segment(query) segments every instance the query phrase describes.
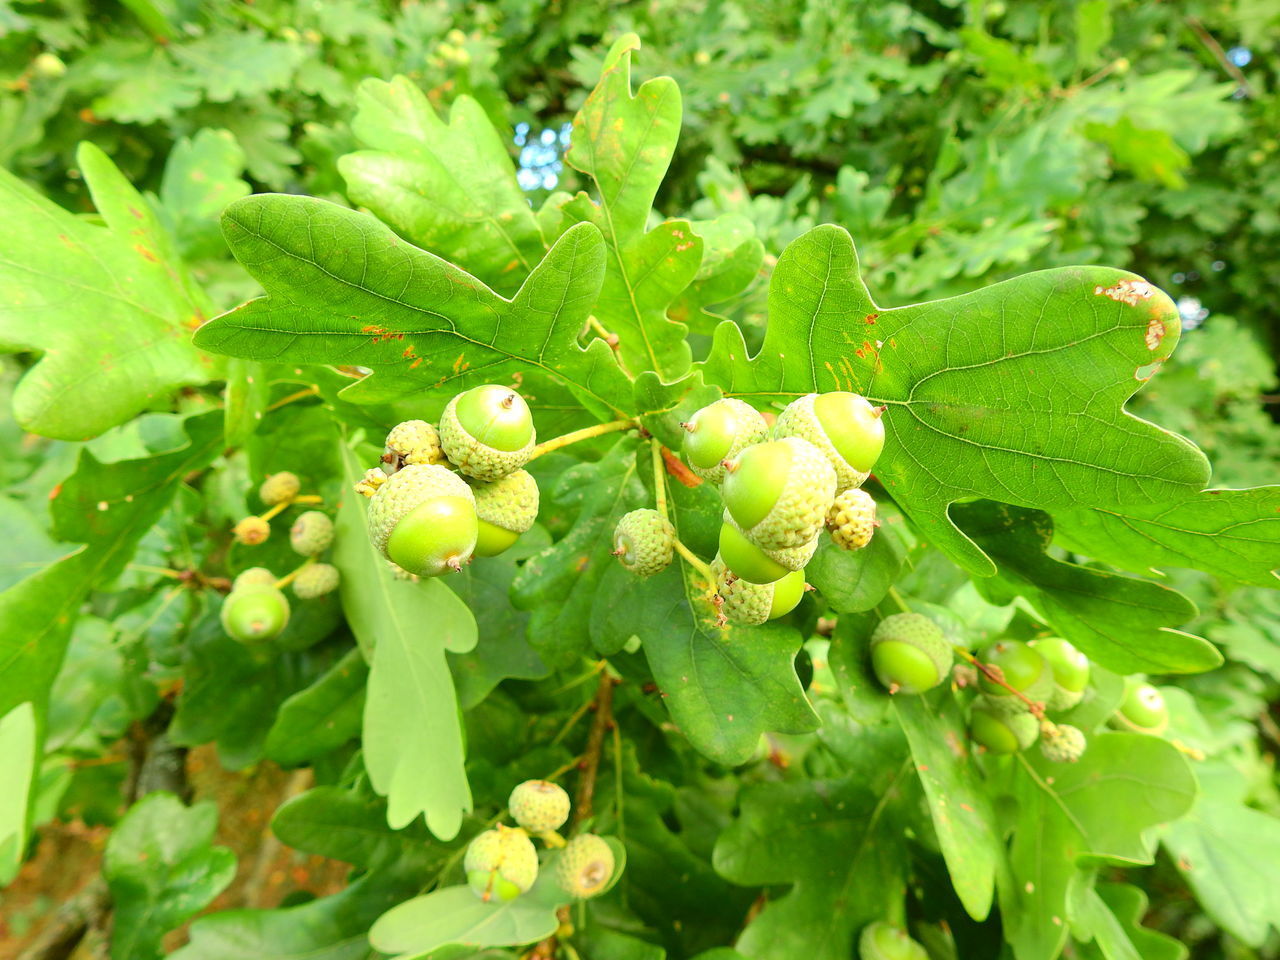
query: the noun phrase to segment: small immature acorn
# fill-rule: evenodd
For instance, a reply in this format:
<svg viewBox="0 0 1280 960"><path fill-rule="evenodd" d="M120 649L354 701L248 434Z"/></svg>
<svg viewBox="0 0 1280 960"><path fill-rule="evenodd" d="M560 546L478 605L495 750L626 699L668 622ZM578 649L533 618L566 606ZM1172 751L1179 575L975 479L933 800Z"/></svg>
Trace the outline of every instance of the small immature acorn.
<svg viewBox="0 0 1280 960"><path fill-rule="evenodd" d="M237 543L251 546L261 544L267 540L271 530L269 522L257 516L249 516L238 522L233 529L233 535Z"/></svg>
<svg viewBox="0 0 1280 960"><path fill-rule="evenodd" d="M885 921L876 921L864 928L859 939L859 960L929 960L928 953L922 945L910 937L904 929Z"/></svg>
<svg viewBox="0 0 1280 960"><path fill-rule="evenodd" d="M604 839L594 834L584 833L572 838L564 848L556 864L556 878L560 886L574 898L586 899L601 893L612 878L615 868L615 858L612 850Z"/></svg>
<svg viewBox="0 0 1280 960"><path fill-rule="evenodd" d="M479 533L475 554L482 557L496 556L512 546L520 536L531 528L537 516L539 507L539 489L532 475L521 469L493 482L471 481L470 485L474 493L479 524Z"/></svg>
<svg viewBox="0 0 1280 960"><path fill-rule="evenodd" d="M870 639L871 665L878 679L891 693L919 694L942 683L952 667L954 655L942 629L930 618L918 613L899 613L888 616L877 625Z"/></svg>
<svg viewBox="0 0 1280 960"><path fill-rule="evenodd" d="M471 559L478 537L478 522L473 491L463 479L445 467L437 465L412 465L403 467L380 486L371 500L368 518L371 542L381 554L409 573L424 577L434 577L458 570Z"/></svg>
<svg viewBox="0 0 1280 960"><path fill-rule="evenodd" d="M1113 724L1120 729L1160 736L1167 728L1169 719L1169 711L1163 696L1158 689L1151 684L1130 679L1126 684L1125 695L1117 711L1112 718Z"/></svg>
<svg viewBox="0 0 1280 960"><path fill-rule="evenodd" d="M292 585L295 595L300 599L313 599L331 592L337 588L340 582L340 574L337 568L327 563L315 563L305 567L299 572Z"/></svg>
<svg viewBox="0 0 1280 960"><path fill-rule="evenodd" d="M508 803L508 809L518 825L530 833L539 834L557 830L567 821L570 811L570 799L566 791L558 785L546 780L528 780L516 786L511 793Z"/></svg>
<svg viewBox="0 0 1280 960"><path fill-rule="evenodd" d="M1084 733L1076 727L1066 724L1053 725L1051 732L1041 732L1040 749L1045 758L1054 762L1077 762L1084 753L1087 743Z"/></svg>
<svg viewBox="0 0 1280 960"><path fill-rule="evenodd" d="M866 491L859 488L851 488L836 496L826 518L826 525L835 544L845 550L858 550L868 545L877 526L875 501Z"/></svg>
<svg viewBox="0 0 1280 960"><path fill-rule="evenodd" d="M970 737L990 752L996 754L1011 754L1028 748L1036 741L1040 732L1040 724L1033 715L1027 712L1012 713L993 703L991 698L985 695L980 697L972 704L969 726Z"/></svg>
<svg viewBox="0 0 1280 960"><path fill-rule="evenodd" d="M754 584L737 576L725 566L722 558L717 557L711 567L717 578L717 592L721 602L720 613L728 622L743 626L758 625L785 615L798 605L805 591L804 571L789 572L776 582L767 584Z"/></svg>
<svg viewBox="0 0 1280 960"><path fill-rule="evenodd" d="M422 465L441 464L446 460L441 444L439 435L435 427L423 420L409 420L397 424L388 434L385 441L382 471L389 476L405 465Z"/></svg>
<svg viewBox="0 0 1280 960"><path fill-rule="evenodd" d="M1054 680L1053 670L1047 659L1031 646L1020 641L1005 638L991 645L979 655L979 661L986 666L998 669L1005 682L1032 702L1046 702L1053 692ZM992 708L1010 713L1026 713L1030 708L1025 701L991 679L983 672L979 682L980 689L990 700Z"/></svg>
<svg viewBox="0 0 1280 960"><path fill-rule="evenodd" d="M1079 703L1088 684L1090 676L1090 663L1087 657L1072 644L1063 638L1051 637L1031 641L1028 645L1041 654L1049 663L1053 674L1054 686L1046 704L1050 711L1061 711L1069 709Z"/></svg>
<svg viewBox="0 0 1280 960"><path fill-rule="evenodd" d="M765 549L778 550L805 546L815 539L822 528L836 492L836 473L827 460L810 442L794 437L751 445L735 458L725 462L727 472L722 489L724 503L735 521L753 542Z"/></svg>
<svg viewBox="0 0 1280 960"><path fill-rule="evenodd" d="M232 593L243 587L254 586L274 586L278 578L272 571L263 567L251 567L244 570L233 579L232 586Z"/></svg>
<svg viewBox="0 0 1280 960"><path fill-rule="evenodd" d="M720 484L726 476L722 461L734 457L745 448L764 439L769 428L762 415L747 403L733 398L724 398L700 409L682 426L686 432L683 449L686 461L695 474L710 483Z"/></svg>
<svg viewBox="0 0 1280 960"><path fill-rule="evenodd" d="M803 438L816 446L829 461L837 474L837 491L859 487L864 483L883 449L884 431L880 408L875 407L859 394L839 391L820 394L809 394L794 401L780 414L774 426L773 435L778 438L791 436Z"/></svg>
<svg viewBox="0 0 1280 960"><path fill-rule="evenodd" d="M272 585L252 584L235 589L224 598L220 613L221 622L226 633L233 639L248 644L264 642L277 636L287 624L290 612L289 603L283 592Z"/></svg>
<svg viewBox="0 0 1280 960"><path fill-rule="evenodd" d="M334 536L334 525L329 516L319 511L312 510L302 513L295 521L290 531L291 545L295 552L303 556L316 556L324 552L332 544Z"/></svg>
<svg viewBox="0 0 1280 960"><path fill-rule="evenodd" d="M719 539L719 553L726 566L739 577L755 584L774 583L790 572L803 569L812 558L817 546L817 538L804 546L782 550L766 550L751 541L733 520L731 514L725 511Z"/></svg>
<svg viewBox="0 0 1280 960"><path fill-rule="evenodd" d="M469 886L484 901L508 901L531 889L537 877L539 864L536 849L524 830L500 826L480 833L470 842L464 857L464 870Z"/></svg>
<svg viewBox="0 0 1280 960"><path fill-rule="evenodd" d="M64 61L56 54L49 51L44 51L35 57L31 66L32 72L38 77L45 79L59 79L67 73L67 67Z"/></svg>
<svg viewBox="0 0 1280 960"><path fill-rule="evenodd" d="M291 472L285 471L270 475L261 485L259 489L259 496L263 503L270 507L290 500L298 495L301 485L298 477Z"/></svg>
<svg viewBox="0 0 1280 960"><path fill-rule="evenodd" d="M467 476L484 481L496 481L522 467L533 453L536 437L532 416L526 401L511 388L493 384L487 384L465 391L450 400L441 417L439 430L441 445L449 461Z"/></svg>
<svg viewBox="0 0 1280 960"><path fill-rule="evenodd" d="M645 508L631 511L620 518L614 532L613 543L614 547L613 554L617 556L622 566L641 577L650 577L666 568L671 562L674 551L675 532L671 523L656 510Z"/></svg>

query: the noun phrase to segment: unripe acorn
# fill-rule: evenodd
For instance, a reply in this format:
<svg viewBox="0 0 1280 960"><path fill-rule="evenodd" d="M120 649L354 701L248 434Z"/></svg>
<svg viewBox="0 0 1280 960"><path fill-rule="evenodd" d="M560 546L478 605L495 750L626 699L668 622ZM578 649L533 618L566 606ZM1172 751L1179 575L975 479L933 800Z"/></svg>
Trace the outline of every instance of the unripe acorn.
<svg viewBox="0 0 1280 960"><path fill-rule="evenodd" d="M1083 754L1088 743L1083 732L1074 726L1066 724L1053 725L1052 732L1041 733L1040 749L1045 758L1053 762L1077 762Z"/></svg>
<svg viewBox="0 0 1280 960"><path fill-rule="evenodd" d="M989 697L981 696L972 705L969 726L970 737L990 752L996 754L1010 754L1029 748L1039 736L1039 721L1028 712L1012 713L994 704Z"/></svg>
<svg viewBox="0 0 1280 960"><path fill-rule="evenodd" d="M835 391L821 394L808 394L791 403L778 417L772 434L778 438L792 436L807 440L823 453L837 473L837 491L862 486L883 449L884 429L880 411L861 396L850 392Z"/></svg>
<svg viewBox="0 0 1280 960"><path fill-rule="evenodd" d="M837 495L826 517L826 525L835 544L845 550L858 550L868 545L877 526L875 501L865 490L852 488Z"/></svg>
<svg viewBox="0 0 1280 960"><path fill-rule="evenodd" d="M615 858L612 850L604 839L594 834L580 834L569 841L563 850L556 864L556 878L560 886L575 898L584 899L592 897L603 891L611 879L615 869Z"/></svg>
<svg viewBox="0 0 1280 960"><path fill-rule="evenodd" d="M673 557L675 536L673 525L657 511L652 509L638 509L625 514L618 522L613 536L614 554L625 568L642 577L652 576L668 566Z"/></svg>
<svg viewBox="0 0 1280 960"><path fill-rule="evenodd" d="M377 550L407 572L417 576L432 577L458 570L471 559L478 537L478 522L472 490L464 480L441 465L412 465L403 468L386 480L371 499L368 521L371 540Z"/></svg>
<svg viewBox="0 0 1280 960"><path fill-rule="evenodd" d="M1149 683L1130 681L1126 683L1125 694L1119 708L1112 718L1115 725L1121 728L1135 732L1159 735L1168 727L1169 714L1168 707L1160 691Z"/></svg>
<svg viewBox="0 0 1280 960"><path fill-rule="evenodd" d="M711 566L717 577L717 591L721 601L720 612L728 622L744 626L758 625L785 615L797 606L805 591L804 571L795 571L770 584L754 584L739 577L727 569L722 559L718 557Z"/></svg>
<svg viewBox="0 0 1280 960"><path fill-rule="evenodd" d="M232 593L243 587L254 586L274 586L278 578L272 571L263 567L249 567L236 576L232 583Z"/></svg>
<svg viewBox="0 0 1280 960"><path fill-rule="evenodd" d="M67 67L64 61L54 53L46 51L36 56L32 63L32 70L36 76L46 79L56 79L66 75Z"/></svg>
<svg viewBox="0 0 1280 960"><path fill-rule="evenodd" d="M287 471L270 475L262 484L259 489L259 497L265 505L272 506L293 499L300 491L300 481L296 475Z"/></svg>
<svg viewBox="0 0 1280 960"><path fill-rule="evenodd" d="M722 491L724 503L735 521L749 538L763 548L773 550L801 547L813 541L821 530L835 496L836 474L829 462L814 446L803 439L790 437L749 446L737 458L726 461L726 474Z"/></svg>
<svg viewBox="0 0 1280 960"><path fill-rule="evenodd" d="M558 785L545 780L528 780L516 786L510 795L508 809L518 825L531 833L539 834L557 830L567 821L570 811L570 799L566 791Z"/></svg>
<svg viewBox="0 0 1280 960"><path fill-rule="evenodd" d="M305 567L299 572L292 585L295 595L301 599L313 599L331 592L337 588L340 582L340 574L337 568L327 563L315 563Z"/></svg>
<svg viewBox="0 0 1280 960"><path fill-rule="evenodd" d="M409 420L397 424L388 434L385 441L382 470L388 476L407 465L422 465L441 464L446 460L438 432L432 425L422 420Z"/></svg>
<svg viewBox="0 0 1280 960"><path fill-rule="evenodd" d="M441 417L439 430L441 445L449 461L467 476L484 481L496 481L524 466L532 454L536 440L532 415L525 400L511 388L488 384L465 391L450 400Z"/></svg>
<svg viewBox="0 0 1280 960"><path fill-rule="evenodd" d="M517 470L494 482L471 481L470 485L474 493L479 524L479 532L475 554L482 557L496 556L512 546L520 536L532 527L539 509L539 490L534 477L525 470Z"/></svg>
<svg viewBox="0 0 1280 960"><path fill-rule="evenodd" d="M954 655L942 629L930 618L918 613L899 613L888 616L877 625L870 638L871 663L878 680L892 693L920 694L940 684L950 672Z"/></svg>
<svg viewBox="0 0 1280 960"><path fill-rule="evenodd" d="M233 536L238 543L251 546L261 544L267 540L271 530L269 522L258 516L249 516L238 522L233 529Z"/></svg>
<svg viewBox="0 0 1280 960"><path fill-rule="evenodd" d="M902 928L884 921L876 921L864 928L859 939L859 960L929 960L927 952L923 946L911 938Z"/></svg>
<svg viewBox="0 0 1280 960"><path fill-rule="evenodd" d="M1054 674L1048 660L1028 644L1006 638L991 645L978 656L981 663L998 669L1007 684L1033 702L1046 702L1053 692ZM1025 701L988 677L985 672L980 674L979 687L990 699L992 708L1011 713L1026 713L1030 708Z"/></svg>
<svg viewBox="0 0 1280 960"><path fill-rule="evenodd" d="M726 566L739 577L752 583L761 584L776 582L790 572L803 569L812 558L817 546L817 538L803 546L781 550L766 550L751 541L733 520L731 514L725 511L719 539L719 553Z"/></svg>
<svg viewBox="0 0 1280 960"><path fill-rule="evenodd" d="M761 414L745 402L731 398L724 398L700 409L683 426L686 432L683 448L686 461L695 474L710 483L720 484L726 476L722 461L734 457L745 448L764 439L769 428Z"/></svg>
<svg viewBox="0 0 1280 960"><path fill-rule="evenodd" d="M539 864L535 847L524 831L500 825L496 828L479 833L470 843L464 857L464 871L471 889L483 900L508 901L531 889L537 877Z"/></svg>
<svg viewBox="0 0 1280 960"><path fill-rule="evenodd" d="M290 542L294 551L303 556L316 556L325 551L332 544L334 536L334 526L330 517L319 511L312 510L302 513L295 521L290 531Z"/></svg>
<svg viewBox="0 0 1280 960"><path fill-rule="evenodd" d="M220 617L224 630L231 638L243 643L258 643L272 639L282 631L288 622L290 612L289 603L283 592L273 585L251 584L233 590L224 600L220 612Z"/></svg>
<svg viewBox="0 0 1280 960"><path fill-rule="evenodd" d="M1032 641L1028 644L1043 656L1049 663L1053 674L1054 686L1046 704L1047 708L1053 711L1067 710L1079 703L1090 678L1090 663L1087 657L1064 638L1050 637Z"/></svg>

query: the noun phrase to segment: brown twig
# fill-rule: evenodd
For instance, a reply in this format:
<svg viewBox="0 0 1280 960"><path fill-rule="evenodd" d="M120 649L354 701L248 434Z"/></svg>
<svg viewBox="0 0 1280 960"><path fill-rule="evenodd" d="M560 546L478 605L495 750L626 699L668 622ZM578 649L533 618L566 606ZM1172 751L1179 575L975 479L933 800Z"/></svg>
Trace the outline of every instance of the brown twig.
<svg viewBox="0 0 1280 960"><path fill-rule="evenodd" d="M1046 719L1044 704L1030 699L1022 692L1016 689L1005 680L1003 673L999 668L983 663L974 655L962 647L958 646L953 648L959 656L977 669L988 679L1007 690L1027 705L1029 711L1040 723L1051 722Z"/></svg>
<svg viewBox="0 0 1280 960"><path fill-rule="evenodd" d="M1242 71L1229 58L1221 45L1196 16L1187 16L1184 21L1200 41L1238 85L1245 96L1252 99L1255 95L1251 86Z"/></svg>

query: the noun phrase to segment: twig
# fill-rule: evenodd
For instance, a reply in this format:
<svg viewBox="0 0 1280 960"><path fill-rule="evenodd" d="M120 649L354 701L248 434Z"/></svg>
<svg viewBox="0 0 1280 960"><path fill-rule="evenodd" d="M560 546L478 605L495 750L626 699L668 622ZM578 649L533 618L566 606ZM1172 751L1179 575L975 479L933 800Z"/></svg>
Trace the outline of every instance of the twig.
<svg viewBox="0 0 1280 960"><path fill-rule="evenodd" d="M318 395L320 390L317 386L312 385L280 399L267 407L265 412L271 412L295 401Z"/></svg>
<svg viewBox="0 0 1280 960"><path fill-rule="evenodd" d="M1007 690L1026 704L1031 714L1043 724L1047 723L1052 724L1046 717L1044 705L1031 699L1008 683L999 669L983 663L974 655L961 646L954 646L954 650L956 654L976 668L988 679Z"/></svg>
<svg viewBox="0 0 1280 960"><path fill-rule="evenodd" d="M674 542L674 548L684 560L704 577L711 589L715 586L716 578L710 567L690 550L677 538Z"/></svg>
<svg viewBox="0 0 1280 960"><path fill-rule="evenodd" d="M663 519L668 519L668 511L664 461L662 455L662 445L655 439L650 441L650 445L652 457L652 472L655 491L656 509Z"/></svg>
<svg viewBox="0 0 1280 960"><path fill-rule="evenodd" d="M1187 16L1184 21L1202 43L1217 60L1222 67L1236 82L1245 96L1252 99L1255 95L1252 88L1247 79L1239 67L1230 60L1219 42L1207 29L1197 17Z"/></svg>
<svg viewBox="0 0 1280 960"><path fill-rule="evenodd" d="M536 445L529 459L532 460L566 446L613 432L630 429L638 426L637 422L633 417L594 425L553 438Z"/></svg>

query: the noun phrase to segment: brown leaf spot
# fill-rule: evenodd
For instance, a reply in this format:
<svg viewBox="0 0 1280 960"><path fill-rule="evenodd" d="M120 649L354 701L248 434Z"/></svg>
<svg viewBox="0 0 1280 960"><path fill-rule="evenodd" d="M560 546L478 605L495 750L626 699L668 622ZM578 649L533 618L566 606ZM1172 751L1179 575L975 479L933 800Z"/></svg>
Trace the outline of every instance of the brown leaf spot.
<svg viewBox="0 0 1280 960"><path fill-rule="evenodd" d="M141 244L135 244L134 249L145 259L153 263L158 263L159 261L157 257L148 248Z"/></svg>
<svg viewBox="0 0 1280 960"><path fill-rule="evenodd" d="M1149 321L1144 338L1147 348L1154 351L1158 348L1166 332L1165 324L1158 318L1153 316Z"/></svg>
<svg viewBox="0 0 1280 960"><path fill-rule="evenodd" d="M1157 292L1154 286L1144 280L1125 278L1108 287L1096 286L1093 291L1095 295L1105 296L1114 301L1124 303L1131 306L1135 306L1142 301L1149 299Z"/></svg>

